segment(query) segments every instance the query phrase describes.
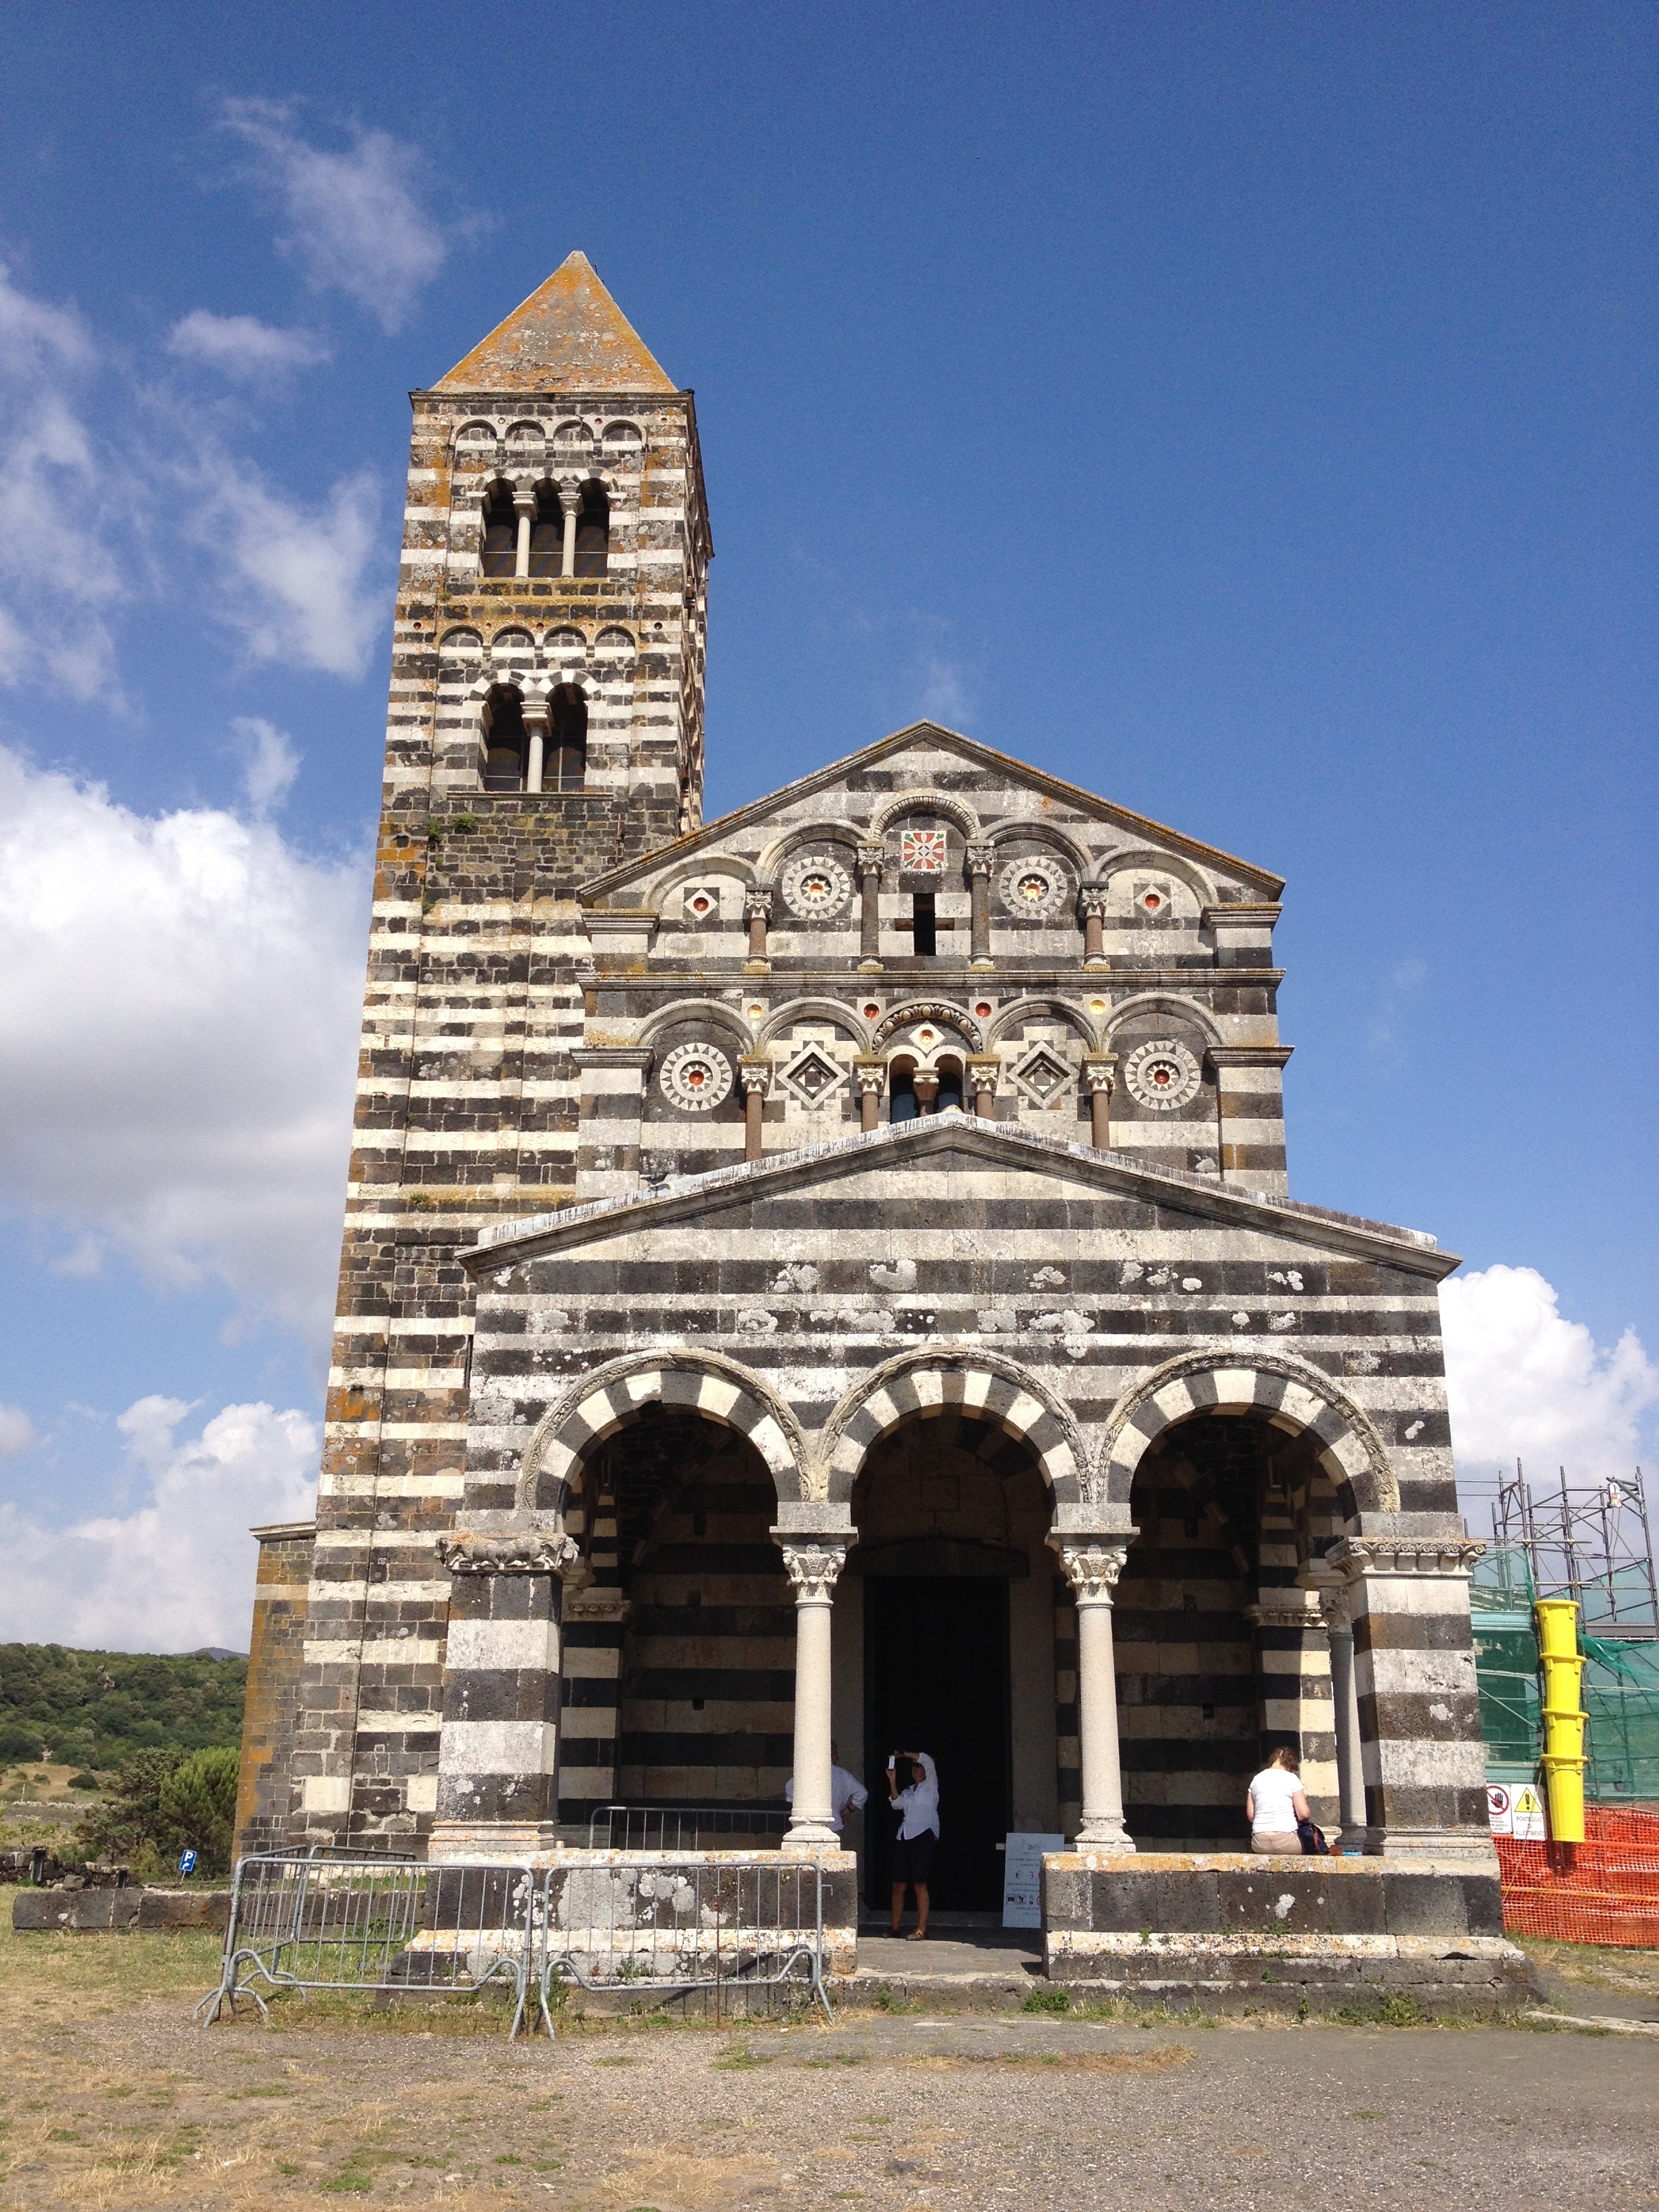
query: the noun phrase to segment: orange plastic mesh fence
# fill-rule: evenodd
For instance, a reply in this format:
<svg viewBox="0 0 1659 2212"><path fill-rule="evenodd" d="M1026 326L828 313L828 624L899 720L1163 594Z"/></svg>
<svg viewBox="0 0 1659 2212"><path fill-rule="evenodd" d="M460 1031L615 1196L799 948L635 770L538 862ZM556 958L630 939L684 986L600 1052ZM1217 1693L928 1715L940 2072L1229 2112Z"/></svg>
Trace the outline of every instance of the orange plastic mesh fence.
<svg viewBox="0 0 1659 2212"><path fill-rule="evenodd" d="M1659 1810L1589 1806L1585 1808L1586 1841L1577 1846L1559 1846L1500 1837L1494 1838L1500 1862L1504 1931L1605 1946L1659 1947Z"/></svg>

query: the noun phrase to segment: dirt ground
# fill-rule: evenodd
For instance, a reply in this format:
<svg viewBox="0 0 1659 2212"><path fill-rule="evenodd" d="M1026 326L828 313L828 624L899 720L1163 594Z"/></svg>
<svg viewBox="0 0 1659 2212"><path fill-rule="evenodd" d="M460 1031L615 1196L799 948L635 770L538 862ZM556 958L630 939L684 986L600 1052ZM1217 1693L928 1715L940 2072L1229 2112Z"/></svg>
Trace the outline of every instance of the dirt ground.
<svg viewBox="0 0 1659 2212"><path fill-rule="evenodd" d="M571 2025L558 2039L507 2045L499 2009L282 2002L269 2027L254 2014L205 2030L191 2025L190 2004L215 1981L216 1942L205 1936L12 1936L9 1893L0 1892L0 2058L8 2087L0 2143L0 2207L287 2209L320 2195L417 2205L637 2211L735 2206L1034 2207L1239 2208L1287 2205L1620 2208L1659 2204L1659 2039L1522 2028L1118 2022L1005 2014L843 2014L834 2026ZM1615 1975L1626 2008L1659 2008L1659 1957L1626 1952L1550 1958L1557 2001L1577 2013L1607 2009L1596 1978Z"/></svg>

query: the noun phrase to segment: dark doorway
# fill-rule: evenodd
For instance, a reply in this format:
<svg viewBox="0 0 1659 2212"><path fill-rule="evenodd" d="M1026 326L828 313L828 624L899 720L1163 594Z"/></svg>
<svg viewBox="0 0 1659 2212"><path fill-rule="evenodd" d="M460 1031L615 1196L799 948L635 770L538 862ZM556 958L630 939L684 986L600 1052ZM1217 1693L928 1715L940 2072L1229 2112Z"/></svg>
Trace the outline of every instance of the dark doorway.
<svg viewBox="0 0 1659 2212"><path fill-rule="evenodd" d="M872 1910L885 1910L890 1897L892 1844L898 1824L887 1807L886 1760L897 1746L923 1749L934 1757L939 1775L941 1840L930 1893L939 1910L994 1911L1002 1904L1002 1844L1010 1821L1010 1651L1007 1583L998 1577L878 1577L865 1583L866 1774L872 1797L866 1816L866 1894Z"/></svg>

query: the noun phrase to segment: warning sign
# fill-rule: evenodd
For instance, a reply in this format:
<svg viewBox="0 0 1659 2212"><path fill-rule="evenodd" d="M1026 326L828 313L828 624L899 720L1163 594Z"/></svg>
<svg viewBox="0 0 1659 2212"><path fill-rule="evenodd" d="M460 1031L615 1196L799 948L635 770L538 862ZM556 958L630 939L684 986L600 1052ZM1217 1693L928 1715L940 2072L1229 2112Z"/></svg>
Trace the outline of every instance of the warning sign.
<svg viewBox="0 0 1659 2212"><path fill-rule="evenodd" d="M1488 1784L1486 1792L1491 1830L1493 1835L1511 1836L1513 1832L1513 1802L1510 1790L1504 1785Z"/></svg>
<svg viewBox="0 0 1659 2212"><path fill-rule="evenodd" d="M1510 1832L1516 1840L1547 1841L1546 1810L1542 1796L1534 1784L1519 1785L1513 1792Z"/></svg>

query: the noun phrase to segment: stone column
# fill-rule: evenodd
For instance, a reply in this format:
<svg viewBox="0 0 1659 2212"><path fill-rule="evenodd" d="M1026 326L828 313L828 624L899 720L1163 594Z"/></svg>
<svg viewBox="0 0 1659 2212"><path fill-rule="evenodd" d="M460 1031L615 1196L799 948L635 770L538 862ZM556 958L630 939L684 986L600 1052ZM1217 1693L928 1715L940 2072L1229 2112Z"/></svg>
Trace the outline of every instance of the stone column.
<svg viewBox="0 0 1659 2212"><path fill-rule="evenodd" d="M988 969L994 965L990 951L990 882L995 850L988 841L969 840L965 851L970 882L971 902L970 965Z"/></svg>
<svg viewBox="0 0 1659 2212"><path fill-rule="evenodd" d="M796 1594L797 1638L794 1709L793 1795L790 1826L784 1840L785 1850L839 1850L840 1841L834 1828L831 1792L831 1613L834 1586L844 1565L848 1547L846 1540L818 1536L808 1541L780 1539L786 1571Z"/></svg>
<svg viewBox="0 0 1659 2212"><path fill-rule="evenodd" d="M974 1112L976 1118L994 1118L996 1096L1000 1070L1000 1060L995 1056L975 1057L968 1063L969 1078L973 1095Z"/></svg>
<svg viewBox="0 0 1659 2212"><path fill-rule="evenodd" d="M1124 1826L1112 1620L1112 1593L1124 1564L1127 1543L1060 1541L1057 1546L1063 1570L1076 1595L1079 1627L1078 1692L1083 1815L1076 1842L1079 1850L1134 1850Z"/></svg>
<svg viewBox="0 0 1659 2212"><path fill-rule="evenodd" d="M860 1100L861 1132L871 1132L878 1127L879 1100L885 1079L885 1063L882 1060L860 1057L854 1063L854 1078Z"/></svg>
<svg viewBox="0 0 1659 2212"><path fill-rule="evenodd" d="M514 490L514 500L517 525L515 562L515 578L528 578L529 573L532 530L535 514L535 500L533 492L527 490Z"/></svg>
<svg viewBox="0 0 1659 2212"><path fill-rule="evenodd" d="M543 788L546 742L550 730L550 708L547 702L526 702L522 714L528 739L525 788L527 793L539 793Z"/></svg>
<svg viewBox="0 0 1659 2212"><path fill-rule="evenodd" d="M1103 924L1109 893L1103 889L1085 889L1079 894L1079 907L1084 923L1085 939L1084 959L1085 967L1106 965L1103 948Z"/></svg>
<svg viewBox="0 0 1659 2212"><path fill-rule="evenodd" d="M1117 1057L1114 1054L1085 1057L1082 1063L1082 1079L1089 1095L1091 1126L1091 1142L1094 1148L1103 1150L1110 1148L1110 1100L1114 1090Z"/></svg>
<svg viewBox="0 0 1659 2212"><path fill-rule="evenodd" d="M1304 1578L1317 1596L1329 1644L1340 1820L1342 1840L1348 1848L1366 1847L1365 1794L1354 1653L1352 1597L1345 1577L1315 1562Z"/></svg>
<svg viewBox="0 0 1659 2212"><path fill-rule="evenodd" d="M774 902L774 892L769 886L748 889L744 893L744 911L748 928L747 970L770 971L768 953L768 931Z"/></svg>
<svg viewBox="0 0 1659 2212"><path fill-rule="evenodd" d="M745 1058L739 1062L739 1073L744 1097L745 1113L745 1161L757 1161L763 1156L763 1110L771 1079L771 1063L764 1058Z"/></svg>
<svg viewBox="0 0 1659 2212"><path fill-rule="evenodd" d="M532 1530L503 1536L465 1535L439 1540L439 1556L453 1578L446 1651L436 1820L428 1844L428 1858L439 1862L550 1849L556 1840L559 1719L562 1689L560 1620L564 1585L581 1586L588 1571L568 1534Z"/></svg>
<svg viewBox="0 0 1659 2212"><path fill-rule="evenodd" d="M879 844L858 846L856 863L861 886L860 945L860 971L879 972L882 966L880 953L879 898L883 866L883 848Z"/></svg>
<svg viewBox="0 0 1659 2212"><path fill-rule="evenodd" d="M937 1072L918 1068L914 1073L913 1084L920 1115L927 1115L935 1111L939 1080Z"/></svg>
<svg viewBox="0 0 1659 2212"><path fill-rule="evenodd" d="M575 574L576 532L581 507L581 496L580 486L561 486L563 532L562 560L562 575L568 580Z"/></svg>
<svg viewBox="0 0 1659 2212"><path fill-rule="evenodd" d="M1486 1812L1485 1766L1468 1596L1468 1569L1486 1547L1462 1533L1369 1533L1338 1540L1324 1558L1346 1581L1353 1621L1355 1684L1370 1847L1389 1857L1462 1859L1491 1865L1495 1856Z"/></svg>

